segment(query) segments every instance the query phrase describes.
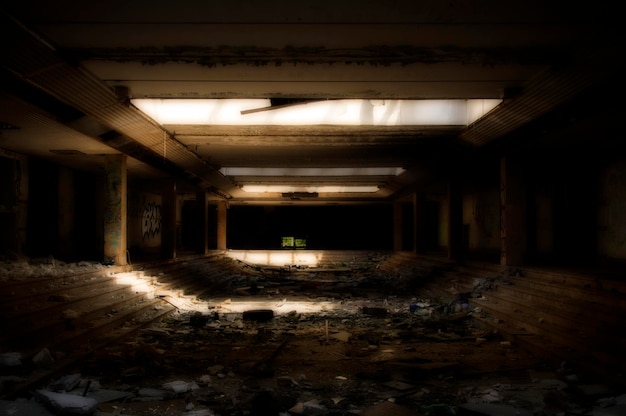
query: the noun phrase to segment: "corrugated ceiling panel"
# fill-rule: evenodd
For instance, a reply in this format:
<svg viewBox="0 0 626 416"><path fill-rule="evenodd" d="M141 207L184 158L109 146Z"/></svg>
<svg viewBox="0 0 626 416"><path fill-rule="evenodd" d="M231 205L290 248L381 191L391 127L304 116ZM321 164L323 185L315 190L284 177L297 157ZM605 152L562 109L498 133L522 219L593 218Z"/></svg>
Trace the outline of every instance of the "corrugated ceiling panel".
<svg viewBox="0 0 626 416"><path fill-rule="evenodd" d="M530 121L546 114L577 96L605 78L606 72L586 64L578 67L555 70L547 70L529 83L519 96L515 97L511 100L503 102L499 107L479 121L463 130L459 136L460 138L478 146L483 145L501 137L521 127Z"/></svg>
<svg viewBox="0 0 626 416"><path fill-rule="evenodd" d="M4 49L1 60L2 64L26 81L46 91L61 101L72 106L112 129L136 141L160 156L165 157L183 170L209 182L207 186L218 183L223 187L233 186L226 178L179 142L173 139L136 109L123 104L112 89L81 68L73 66L63 61L52 48L35 35L7 16L2 14L2 24L7 37L13 40L12 47Z"/></svg>

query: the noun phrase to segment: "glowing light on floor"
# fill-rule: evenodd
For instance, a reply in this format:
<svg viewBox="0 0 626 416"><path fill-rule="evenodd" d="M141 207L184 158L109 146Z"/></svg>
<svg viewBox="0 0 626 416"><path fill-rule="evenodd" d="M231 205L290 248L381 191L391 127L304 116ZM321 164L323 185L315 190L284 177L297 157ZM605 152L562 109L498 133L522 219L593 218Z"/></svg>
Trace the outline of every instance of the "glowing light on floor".
<svg viewBox="0 0 626 416"><path fill-rule="evenodd" d="M322 262L323 253L309 252L303 252L291 250L279 251L261 251L257 250L251 251L237 250L235 251L229 251L225 254L231 258L241 261L248 264L283 267L284 266L304 266L315 267Z"/></svg>
<svg viewBox="0 0 626 416"><path fill-rule="evenodd" d="M157 276L146 276L142 270L122 273L116 273L115 278L116 284L128 286L137 293L144 293L148 299L159 298L177 308L179 313L193 313L198 312L208 315L214 312L221 314L241 314L246 311L260 309L271 309L275 316L293 313L303 314L327 312L335 310L338 306L337 302L321 300L307 300L279 296L271 297L229 297L201 300L197 299L192 296L184 296L177 290L161 289ZM287 253L271 253L267 252L265 260L269 263L284 264L294 258ZM312 265L316 260L314 255L296 256L301 265L305 263Z"/></svg>

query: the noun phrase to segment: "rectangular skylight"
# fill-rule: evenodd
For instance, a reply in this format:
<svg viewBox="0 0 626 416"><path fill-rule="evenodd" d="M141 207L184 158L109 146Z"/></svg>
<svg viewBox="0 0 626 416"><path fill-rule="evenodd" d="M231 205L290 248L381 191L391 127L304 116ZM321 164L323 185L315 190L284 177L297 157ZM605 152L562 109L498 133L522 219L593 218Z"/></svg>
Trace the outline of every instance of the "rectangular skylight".
<svg viewBox="0 0 626 416"><path fill-rule="evenodd" d="M388 126L465 126L472 123L496 107L502 101L498 99L409 100L365 99L343 99L314 101L272 109L270 99L132 99L131 103L161 125L174 125L178 124L195 125L319 125Z"/></svg>

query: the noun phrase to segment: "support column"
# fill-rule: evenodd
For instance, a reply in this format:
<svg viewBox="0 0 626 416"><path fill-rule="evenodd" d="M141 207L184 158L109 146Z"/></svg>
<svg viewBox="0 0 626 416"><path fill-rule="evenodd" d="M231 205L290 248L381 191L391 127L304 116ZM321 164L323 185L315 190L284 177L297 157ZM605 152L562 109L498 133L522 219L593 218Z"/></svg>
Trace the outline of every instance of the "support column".
<svg viewBox="0 0 626 416"><path fill-rule="evenodd" d="M524 215L525 217L525 204L526 198L523 184L522 171L519 161L503 156L501 159L500 169L501 185L500 183L501 215L501 257L500 264L510 266L517 266L522 264L524 259L525 245L526 241Z"/></svg>
<svg viewBox="0 0 626 416"><path fill-rule="evenodd" d="M104 212L104 264L127 265L127 260L126 252L127 250L127 155L105 155L105 189Z"/></svg>
<svg viewBox="0 0 626 416"><path fill-rule="evenodd" d="M161 255L163 259L176 259L176 183L173 181L167 181L162 190L161 226Z"/></svg>
<svg viewBox="0 0 626 416"><path fill-rule="evenodd" d="M196 195L197 217L197 222L196 251L200 254L206 254L208 251L208 200L206 192L197 192Z"/></svg>
<svg viewBox="0 0 626 416"><path fill-rule="evenodd" d="M401 202L394 202L393 207L393 251L403 251L403 206Z"/></svg>
<svg viewBox="0 0 626 416"><path fill-rule="evenodd" d="M423 253L426 249L427 243L427 237L425 231L426 230L425 223L426 219L425 214L425 199L423 195L419 193L414 193L413 197L414 235L414 253Z"/></svg>
<svg viewBox="0 0 626 416"><path fill-rule="evenodd" d="M69 168L59 167L58 194L58 231L57 229L58 240L57 244L59 257L66 261L71 261L75 255L74 245L75 235L75 213L74 204L75 200L74 183L74 178L73 173Z"/></svg>
<svg viewBox="0 0 626 416"><path fill-rule="evenodd" d="M448 213L449 217L448 222L448 258L453 259L460 259L464 256L463 243L464 239L463 218L463 197L461 184L459 183L458 179L454 178L449 182L448 189Z"/></svg>
<svg viewBox="0 0 626 416"><path fill-rule="evenodd" d="M227 201L221 200L217 202L217 250L227 250L227 207Z"/></svg>

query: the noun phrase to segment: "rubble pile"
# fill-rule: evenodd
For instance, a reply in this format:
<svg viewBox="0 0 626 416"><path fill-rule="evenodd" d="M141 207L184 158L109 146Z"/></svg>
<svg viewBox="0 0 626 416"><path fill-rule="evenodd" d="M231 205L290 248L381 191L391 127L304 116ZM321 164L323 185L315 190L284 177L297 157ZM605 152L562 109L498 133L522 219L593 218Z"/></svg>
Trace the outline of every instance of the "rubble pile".
<svg viewBox="0 0 626 416"><path fill-rule="evenodd" d="M626 393L619 387L586 377L566 362L557 365L537 359L503 338L499 333L477 327L472 317L476 312L459 293L431 298L418 291L406 291L420 275L414 270L395 274L392 280L363 267L353 272L299 268L282 275L241 265L242 271L213 285L210 294L200 298L168 298L177 311L117 343L94 350L52 379L19 397L10 397L11 385L29 377L18 351L4 351L0 354L1 388L0 415L128 415L225 416L360 415L364 416L401 415L582 415L601 416L626 414ZM39 355L36 365L43 366L65 358L47 350Z"/></svg>

